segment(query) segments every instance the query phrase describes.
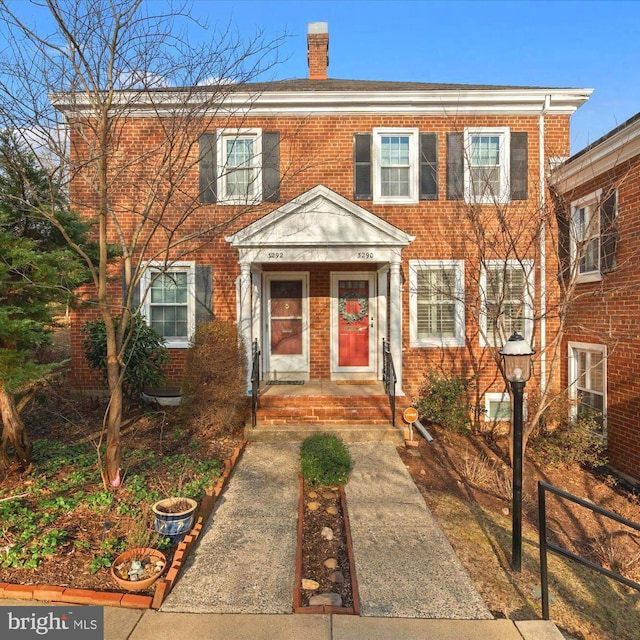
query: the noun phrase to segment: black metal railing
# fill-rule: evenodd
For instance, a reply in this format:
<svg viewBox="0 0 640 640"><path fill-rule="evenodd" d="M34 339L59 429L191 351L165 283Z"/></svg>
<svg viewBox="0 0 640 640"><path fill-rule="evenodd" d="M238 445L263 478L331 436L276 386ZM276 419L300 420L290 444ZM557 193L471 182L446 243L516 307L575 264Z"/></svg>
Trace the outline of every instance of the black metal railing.
<svg viewBox="0 0 640 640"><path fill-rule="evenodd" d="M395 409L396 405L396 388L397 378L392 356L388 342L383 337L383 383L386 395L388 396L392 415L392 425L396 427L396 413Z"/></svg>
<svg viewBox="0 0 640 640"><path fill-rule="evenodd" d="M548 492L565 499L635 530L640 532L640 525L605 509L544 482L538 481L539 548L540 554L540 566L542 601L542 618L549 621L548 565L547 560L547 552L551 551L577 562L627 586L640 591L640 584L614 572L547 540L546 509L546 493Z"/></svg>
<svg viewBox="0 0 640 640"><path fill-rule="evenodd" d="M255 428L257 423L258 398L258 394L260 381L260 365L259 361L261 352L260 351L257 338L253 343L252 354L251 387L251 420L252 428Z"/></svg>

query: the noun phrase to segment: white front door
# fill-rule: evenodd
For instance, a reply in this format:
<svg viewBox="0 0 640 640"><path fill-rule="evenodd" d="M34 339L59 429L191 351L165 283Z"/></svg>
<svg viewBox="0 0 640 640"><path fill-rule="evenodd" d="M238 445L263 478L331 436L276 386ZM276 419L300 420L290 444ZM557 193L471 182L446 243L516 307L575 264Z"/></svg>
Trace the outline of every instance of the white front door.
<svg viewBox="0 0 640 640"><path fill-rule="evenodd" d="M266 321L265 332L265 378L269 380L306 380L309 376L309 333L308 310L308 274L303 273L267 274L265 278L265 316Z"/></svg>
<svg viewBox="0 0 640 640"><path fill-rule="evenodd" d="M376 274L370 272L354 273L332 273L331 310L331 345L332 373L343 378L368 376L376 371L376 319L377 315Z"/></svg>

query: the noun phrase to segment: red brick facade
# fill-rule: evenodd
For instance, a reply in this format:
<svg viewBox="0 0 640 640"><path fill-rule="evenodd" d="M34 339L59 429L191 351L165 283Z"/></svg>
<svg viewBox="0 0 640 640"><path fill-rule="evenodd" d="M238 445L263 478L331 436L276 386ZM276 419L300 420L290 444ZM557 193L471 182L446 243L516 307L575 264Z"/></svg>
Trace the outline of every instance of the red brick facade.
<svg viewBox="0 0 640 640"><path fill-rule="evenodd" d="M569 161L560 170L556 180L568 207L601 190L601 199L617 191L617 229L616 268L592 282L577 282L574 297L568 308L567 332L564 336L562 378L564 384L571 384L570 346L575 344L602 349L606 353L604 390L608 451L611 466L640 481L640 397L637 391L637 372L640 365L640 288L638 284L638 272L640 268L640 154L637 149L640 139L637 115ZM603 161L600 156L609 154Z"/></svg>

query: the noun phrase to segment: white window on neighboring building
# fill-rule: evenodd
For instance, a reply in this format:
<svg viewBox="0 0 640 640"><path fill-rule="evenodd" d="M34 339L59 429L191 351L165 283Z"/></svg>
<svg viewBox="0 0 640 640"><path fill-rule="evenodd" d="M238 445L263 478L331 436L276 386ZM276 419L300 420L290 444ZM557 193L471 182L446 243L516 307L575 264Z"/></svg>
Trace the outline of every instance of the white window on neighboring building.
<svg viewBox="0 0 640 640"><path fill-rule="evenodd" d="M414 260L410 262L409 282L410 286L410 345L416 347L465 346L464 289L464 261Z"/></svg>
<svg viewBox="0 0 640 640"><path fill-rule="evenodd" d="M193 262L178 262L165 269L158 268L151 266L145 271L141 284L143 295L142 312L148 323L157 330L164 339L168 347L184 348L189 346L189 341L195 328L195 266Z"/></svg>
<svg viewBox="0 0 640 640"><path fill-rule="evenodd" d="M587 414L595 417L604 435L606 427L606 346L594 344L569 342L569 370L570 396L574 417L581 417Z"/></svg>
<svg viewBox="0 0 640 640"><path fill-rule="evenodd" d="M533 306L534 272L532 260L516 261L507 261L492 260L482 263L480 281L482 305L480 316L481 346L502 346L515 331L531 343L533 331Z"/></svg>
<svg viewBox="0 0 640 640"><path fill-rule="evenodd" d="M239 130L222 130L218 138L217 158L219 163L217 185L218 201L223 204L243 204L257 202L262 199L261 173L260 160L262 155L261 142L261 131L257 129L241 129Z"/></svg>
<svg viewBox="0 0 640 640"><path fill-rule="evenodd" d="M510 137L508 128L466 128L464 132L465 164L465 200L474 203L483 203L508 202L510 195L509 188L510 162Z"/></svg>
<svg viewBox="0 0 640 640"><path fill-rule="evenodd" d="M509 393L489 392L484 394L485 402L485 420L493 422L496 421L510 421L512 413L511 410L511 401Z"/></svg>
<svg viewBox="0 0 640 640"><path fill-rule="evenodd" d="M572 226L571 241L572 259L577 262L577 282L583 282L601 280L600 249L600 208L599 204L602 191L598 191L572 204Z"/></svg>
<svg viewBox="0 0 640 640"><path fill-rule="evenodd" d="M400 129L374 128L373 133L373 202L388 203L417 203L419 196L419 134L418 129Z"/></svg>

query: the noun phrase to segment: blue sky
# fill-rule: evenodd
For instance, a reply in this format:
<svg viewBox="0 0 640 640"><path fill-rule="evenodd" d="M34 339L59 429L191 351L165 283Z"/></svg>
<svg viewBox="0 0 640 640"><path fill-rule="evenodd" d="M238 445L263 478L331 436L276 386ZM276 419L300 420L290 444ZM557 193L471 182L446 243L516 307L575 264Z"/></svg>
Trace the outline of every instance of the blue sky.
<svg viewBox="0 0 640 640"><path fill-rule="evenodd" d="M285 60L271 76L280 79L306 76L306 30L308 22L325 21L329 23L330 45L329 76L337 78L422 81L427 82L590 88L596 89L591 98L572 118L571 150L576 152L640 110L640 1L621 2L507 1L503 2L343 0L326 1L282 0L194 0L192 11L194 17L208 20L210 24L230 24L248 39L259 28L265 30L267 37L274 37L285 30L290 36L281 49ZM157 8L163 0L145 0ZM17 4L32 12L33 8L18 0ZM35 17L38 27L46 28L46 23Z"/></svg>
<svg viewBox="0 0 640 640"><path fill-rule="evenodd" d="M572 153L593 141L640 110L640 2L544 2L486 2L370 1L302 1L236 0L232 2L199 0L194 3L193 13L211 20L230 21L243 33L250 34L258 26L273 35L285 30L291 35L283 48L288 60L275 69L278 79L306 76L306 24L313 21L328 21L330 37L330 76L338 78L590 88L596 89L590 100L572 117Z"/></svg>

